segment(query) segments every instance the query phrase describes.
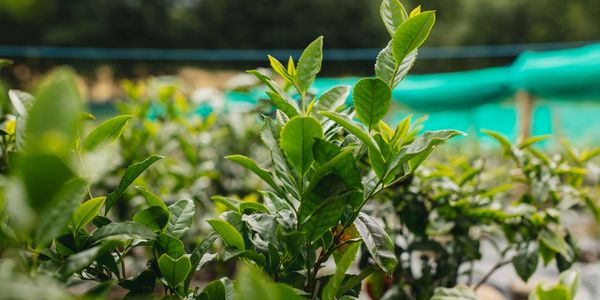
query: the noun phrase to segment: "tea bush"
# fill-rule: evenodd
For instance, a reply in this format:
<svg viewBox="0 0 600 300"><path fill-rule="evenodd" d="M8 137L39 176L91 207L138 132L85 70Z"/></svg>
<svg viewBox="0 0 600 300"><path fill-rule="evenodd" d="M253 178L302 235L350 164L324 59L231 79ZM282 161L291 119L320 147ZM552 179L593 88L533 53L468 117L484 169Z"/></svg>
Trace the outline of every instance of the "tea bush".
<svg viewBox="0 0 600 300"><path fill-rule="evenodd" d="M317 96L311 86L321 69L323 38L319 37L307 46L298 60L283 62L268 56L273 71L282 78L275 79L257 70L249 71L264 84L275 111L255 111L229 119L224 115L209 114L200 118L179 86L155 81L126 84L127 99L118 105L122 114L97 123L84 109L71 70L63 68L50 73L31 94L13 90L8 93L12 107L2 111L0 127L0 288L5 299L98 299L109 298L144 299L356 299L362 293L378 299L477 299L474 290L486 283L498 268L511 264L520 278L527 282L541 261L563 272L556 287L536 286L530 299L572 299L577 289L580 274L569 270L581 255L575 236L560 220L564 212L590 213L600 220L598 204L598 179L591 178L600 149L577 151L565 142L562 152L550 156L534 146L547 137L534 137L513 143L496 132L484 131L500 143L502 156L477 156L461 159L453 155L430 157L438 146L463 132L448 130L422 132L421 121L408 116L392 126L384 121L392 101L391 92L408 73L435 22L435 13L417 8L408 13L398 0L383 0L380 14L391 39L375 60L374 76L359 80L354 86L337 86ZM499 261L483 274L476 273L475 263L483 259L482 244L489 243L497 250Z"/></svg>

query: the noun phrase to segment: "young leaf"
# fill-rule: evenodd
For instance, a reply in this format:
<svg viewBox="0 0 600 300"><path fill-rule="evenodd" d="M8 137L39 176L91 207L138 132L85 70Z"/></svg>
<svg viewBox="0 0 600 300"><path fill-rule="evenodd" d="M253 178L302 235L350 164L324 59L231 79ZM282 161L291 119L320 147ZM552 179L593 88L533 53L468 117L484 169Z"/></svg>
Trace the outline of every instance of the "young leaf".
<svg viewBox="0 0 600 300"><path fill-rule="evenodd" d="M85 202L80 205L76 210L73 216L73 232L77 233L82 228L94 219L94 218L98 213L106 198L107 197L96 197Z"/></svg>
<svg viewBox="0 0 600 300"><path fill-rule="evenodd" d="M275 72L276 72L283 78L290 83L294 83L294 77L290 75L285 67L274 57L268 54L268 58L270 62L271 66Z"/></svg>
<svg viewBox="0 0 600 300"><path fill-rule="evenodd" d="M177 238L182 237L185 232L190 228L192 224L195 211L195 207L193 201L188 199L185 199L177 201L168 207L170 214L169 222L165 231L169 234Z"/></svg>
<svg viewBox="0 0 600 300"><path fill-rule="evenodd" d="M481 130L481 132L493 138L498 141L501 145L505 153L511 153L511 150L512 146L510 141L503 135L498 132L493 131L489 130Z"/></svg>
<svg viewBox="0 0 600 300"><path fill-rule="evenodd" d="M435 21L435 15L433 11L427 11L410 18L399 26L397 30L395 31L392 42L392 52L396 63L401 63L412 52L422 45L428 36Z"/></svg>
<svg viewBox="0 0 600 300"><path fill-rule="evenodd" d="M314 118L309 116L308 117L298 116L291 119L284 127L281 133L281 147L287 156L290 163L302 174L306 173L314 160L312 149L315 139L316 138L323 138L323 130L320 123Z"/></svg>
<svg viewBox="0 0 600 300"><path fill-rule="evenodd" d="M228 245L232 246L240 250L245 250L245 244L242 236L232 225L225 221L218 219L213 219L207 221Z"/></svg>
<svg viewBox="0 0 600 300"><path fill-rule="evenodd" d="M128 122L134 116L130 115L119 115L107 120L103 122L97 127L90 132L88 136L84 139L83 143L83 147L86 151L90 151L95 149L100 145L114 141L118 139Z"/></svg>
<svg viewBox="0 0 600 300"><path fill-rule="evenodd" d="M321 112L321 114L332 120L341 126L348 131L353 134L370 148L376 149L379 153L379 149L375 141L361 126L350 120L345 116L341 114L332 112Z"/></svg>
<svg viewBox="0 0 600 300"><path fill-rule="evenodd" d="M302 229L306 237L311 243L321 238L322 235L336 225L337 225L342 214L346 203L346 197L342 196L336 196L325 199L317 196L316 198L322 202L316 209L312 210L308 208L303 211L313 211L303 220ZM324 189L322 185L315 188L322 191ZM315 202L317 201L311 199L307 201ZM324 182L326 182L328 177L325 177ZM306 213L302 213L302 215L306 215Z"/></svg>
<svg viewBox="0 0 600 300"><path fill-rule="evenodd" d="M141 162L130 165L126 170L119 184L115 190L108 195L105 208L105 215L109 211L112 206L122 195L126 189L138 176L154 163L162 158L162 156L153 155Z"/></svg>
<svg viewBox="0 0 600 300"><path fill-rule="evenodd" d="M393 36L397 29L408 17L407 13L405 9L399 0L383 0L380 7L380 14L383 22L385 26L389 33Z"/></svg>
<svg viewBox="0 0 600 300"><path fill-rule="evenodd" d="M271 186L274 190L279 191L280 189L273 179L272 175L269 171L262 168L254 161L246 156L240 155L232 155L224 157L241 165L254 173Z"/></svg>
<svg viewBox="0 0 600 300"><path fill-rule="evenodd" d="M336 265L336 270L333 276L329 280L324 288L322 298L324 300L336 300L338 296L342 296L337 294L345 277L345 273L349 268L354 261L360 247L361 242L355 242L348 248L346 250L339 260L337 260Z"/></svg>
<svg viewBox="0 0 600 300"><path fill-rule="evenodd" d="M378 78L374 79L370 78L365 78L358 81L353 90L353 100L357 116L369 129L378 123L388 112L391 101L391 91L389 86L385 82Z"/></svg>
<svg viewBox="0 0 600 300"><path fill-rule="evenodd" d="M133 217L133 221L143 225L154 231L160 231L166 226L169 221L169 211L160 206L152 206L136 213Z"/></svg>
<svg viewBox="0 0 600 300"><path fill-rule="evenodd" d="M156 195L146 188L141 186L135 186L135 190L136 188L142 195L145 199L149 207L150 206L159 206L168 209L166 205L162 199Z"/></svg>
<svg viewBox="0 0 600 300"><path fill-rule="evenodd" d="M294 101L294 103L288 102L288 101L278 94L270 91L266 91L267 94L273 103L278 109L284 113L290 118L294 117L300 113Z"/></svg>
<svg viewBox="0 0 600 300"><path fill-rule="evenodd" d="M305 94L308 90L312 84L315 79L317 74L320 70L323 57L322 58L323 37L321 36L314 41L310 44L306 48L299 59L297 67L297 80L299 89L301 94Z"/></svg>
<svg viewBox="0 0 600 300"><path fill-rule="evenodd" d="M189 256L185 255L175 259L166 254L160 256L158 262L158 266L161 273L171 288L175 288L184 281L187 275L191 268L191 265Z"/></svg>
<svg viewBox="0 0 600 300"><path fill-rule="evenodd" d="M394 245L391 239L382 227L377 222L377 221L370 216L361 212L358 216L354 223L355 226L366 246L376 264L385 272L389 274L395 271L397 260L395 254Z"/></svg>

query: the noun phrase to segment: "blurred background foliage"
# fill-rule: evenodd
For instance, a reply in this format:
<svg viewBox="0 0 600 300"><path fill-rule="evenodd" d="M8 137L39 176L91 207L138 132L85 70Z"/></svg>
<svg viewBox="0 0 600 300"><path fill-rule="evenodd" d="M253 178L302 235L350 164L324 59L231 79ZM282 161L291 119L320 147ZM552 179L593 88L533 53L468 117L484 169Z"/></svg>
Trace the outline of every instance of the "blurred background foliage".
<svg viewBox="0 0 600 300"><path fill-rule="evenodd" d="M380 0L259 0L251 1L229 0L111 0L0 0L0 45L22 45L157 48L254 49L301 48L317 35L327 36L326 48L363 48L384 47L388 38L378 16ZM412 7L421 4L424 8L437 10L438 22L426 46L484 45L595 40L600 36L600 2L596 0L551 1L547 0L433 0L425 1L405 0L405 6ZM509 63L512 57L499 58L476 58L445 60L422 60L417 64L416 73L478 68ZM369 73L372 66L363 62L344 63L337 62L328 71L342 75L349 71ZM214 67L246 68L244 64L218 63ZM169 68L173 63L152 66L161 69ZM128 70L130 65L120 70Z"/></svg>

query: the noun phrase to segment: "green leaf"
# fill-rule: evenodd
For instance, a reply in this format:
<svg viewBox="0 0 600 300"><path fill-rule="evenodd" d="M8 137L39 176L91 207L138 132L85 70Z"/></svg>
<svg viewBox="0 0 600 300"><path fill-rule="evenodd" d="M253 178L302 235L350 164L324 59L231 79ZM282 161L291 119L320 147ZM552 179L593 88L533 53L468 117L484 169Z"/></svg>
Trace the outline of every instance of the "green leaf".
<svg viewBox="0 0 600 300"><path fill-rule="evenodd" d="M415 155L424 152L441 143L442 143L451 138L460 135L467 135L462 132L454 130L439 130L435 131L428 131L423 134L413 141L406 149L405 153L408 155Z"/></svg>
<svg viewBox="0 0 600 300"><path fill-rule="evenodd" d="M427 38L435 21L435 15L433 11L426 11L410 18L400 25L394 33L392 41L392 51L394 58L397 63L401 63L408 55L422 45Z"/></svg>
<svg viewBox="0 0 600 300"><path fill-rule="evenodd" d="M379 153L379 149L375 141L369 134L366 130L365 130L358 124L349 119L345 116L341 114L332 112L321 112L321 114L332 120L354 135L358 138L370 148L376 149Z"/></svg>
<svg viewBox="0 0 600 300"><path fill-rule="evenodd" d="M432 300L478 300L476 295L473 290L467 287L459 286L452 288L438 288L431 299Z"/></svg>
<svg viewBox="0 0 600 300"><path fill-rule="evenodd" d="M348 149L340 152L328 161L321 165L313 174L310 181L310 185L308 189L309 192L313 190L320 182L324 177L332 173L334 173L340 177L348 187L356 189L362 189L361 177L352 153L352 149Z"/></svg>
<svg viewBox="0 0 600 300"><path fill-rule="evenodd" d="M291 119L284 127L281 134L281 147L285 153L290 163L302 174L306 173L314 160L312 149L315 139L316 138L323 138L323 130L321 125L315 118L308 116L298 116Z"/></svg>
<svg viewBox="0 0 600 300"><path fill-rule="evenodd" d="M276 175L274 179L285 191L290 193L296 197L300 197L297 194L292 173L288 167L287 163L280 149L278 140L279 136L279 132L273 121L269 118L264 118L265 123L261 131L261 139L269 150L272 163Z"/></svg>
<svg viewBox="0 0 600 300"><path fill-rule="evenodd" d="M34 238L36 248L40 249L44 247L61 234L73 217L75 211L85 194L87 186L86 182L82 179L76 178L63 185L53 198L51 202L53 206L44 211L39 217L39 222L36 228Z"/></svg>
<svg viewBox="0 0 600 300"><path fill-rule="evenodd" d="M533 293L534 295L528 298L534 300L573 300L573 296L570 290L566 285L558 284L548 289L544 288L540 282L536 287Z"/></svg>
<svg viewBox="0 0 600 300"><path fill-rule="evenodd" d="M189 256L185 255L175 259L166 254L160 256L158 262L158 266L161 273L171 288L175 288L185 280L187 275L191 268L191 265Z"/></svg>
<svg viewBox="0 0 600 300"><path fill-rule="evenodd" d="M185 232L191 227L193 220L195 212L195 207L193 201L188 199L184 199L176 202L169 206L170 218L167 227L165 231L171 235L178 238L182 237Z"/></svg>
<svg viewBox="0 0 600 300"><path fill-rule="evenodd" d="M397 260L395 254L394 245L391 239L382 227L378 224L376 220L370 216L361 212L358 216L354 223L355 226L373 259L378 266L385 272L389 274L395 271Z"/></svg>
<svg viewBox="0 0 600 300"><path fill-rule="evenodd" d="M242 236L232 225L225 221L218 219L213 219L207 221L228 245L232 246L240 250L245 250L245 244Z"/></svg>
<svg viewBox="0 0 600 300"><path fill-rule="evenodd" d="M356 110L357 117L370 129L380 121L388 112L391 101L391 91L389 86L385 82L378 78L374 79L370 78L363 78L354 86L353 95L354 106Z"/></svg>
<svg viewBox="0 0 600 300"><path fill-rule="evenodd" d="M26 128L27 143L26 148L31 151L41 151L45 152L50 150L56 153L68 154L74 144L74 140L80 121L79 114L82 107L82 100L76 85L75 74L72 70L65 68L60 68L46 76L37 90L36 97L31 108L28 113Z"/></svg>
<svg viewBox="0 0 600 300"><path fill-rule="evenodd" d="M156 251L160 254L166 254L174 258L178 258L185 254L185 250L183 242L177 238L167 234L160 232L155 242L155 247Z"/></svg>
<svg viewBox="0 0 600 300"><path fill-rule="evenodd" d="M136 188L142 195L145 199L148 206L159 206L168 209L166 205L162 199L156 195L146 188L141 186L135 186L135 190Z"/></svg>
<svg viewBox="0 0 600 300"><path fill-rule="evenodd" d="M154 272L149 270L144 270L136 276L120 281L119 285L128 290L132 292L139 293L146 293L151 294L154 290L156 280L156 276Z"/></svg>
<svg viewBox="0 0 600 300"><path fill-rule="evenodd" d="M309 89L315 79L317 74L320 70L323 57L322 55L323 41L323 37L321 36L311 43L306 48L299 59L297 67L297 84L301 94L305 94Z"/></svg>
<svg viewBox="0 0 600 300"><path fill-rule="evenodd" d="M104 203L106 197L96 197L85 202L80 205L76 210L73 216L73 232L77 233L86 225L93 220L100 210L101 207Z"/></svg>
<svg viewBox="0 0 600 300"><path fill-rule="evenodd" d="M530 146L539 142L545 141L551 137L551 135L539 135L541 136L536 136L530 137L526 139L522 142L519 144L519 148L522 149L524 149Z"/></svg>
<svg viewBox="0 0 600 300"><path fill-rule="evenodd" d="M542 243L550 249L557 253L559 253L567 258L568 254L567 245L563 238L559 237L555 232L545 229L540 232L539 238L541 243Z"/></svg>
<svg viewBox="0 0 600 300"><path fill-rule="evenodd" d="M150 229L145 226L135 222L129 221L119 223L112 223L104 226L100 228L93 232L86 242L87 245L92 245L104 239L111 237L123 237L128 239L132 239L137 238L146 239L150 240L155 238L156 234Z"/></svg>
<svg viewBox="0 0 600 300"><path fill-rule="evenodd" d="M267 213L269 212L267 208L264 204L256 202L251 202L245 201L247 202L240 202L239 207L239 212L242 216L246 211L254 212L262 212Z"/></svg>
<svg viewBox="0 0 600 300"><path fill-rule="evenodd" d="M380 14L383 22L385 26L389 33L393 36L397 29L408 17L408 15L405 9L399 0L385 0L381 2L380 10Z"/></svg>
<svg viewBox="0 0 600 300"><path fill-rule="evenodd" d="M337 86L330 89L324 92L319 98L315 105L314 111L318 112L323 111L335 111L335 109L345 103L346 100L349 95L350 91L350 86Z"/></svg>
<svg viewBox="0 0 600 300"><path fill-rule="evenodd" d="M268 91L266 91L267 94L275 106L284 113L290 118L294 117L300 113L297 106L295 102L291 102L290 99L285 99L281 96L279 94Z"/></svg>
<svg viewBox="0 0 600 300"><path fill-rule="evenodd" d="M193 250L190 255L191 268L185 281L184 286L186 290L188 289L192 279L193 279L195 272L199 265L203 256L205 255L208 249L218 237L217 233L212 233L207 237L199 244Z"/></svg>
<svg viewBox="0 0 600 300"><path fill-rule="evenodd" d="M303 211L313 211L305 218L303 218L302 230L305 234L306 237L311 243L321 238L322 235L333 227L338 224L339 220L343 213L347 197L341 196L336 196L325 199L321 198L316 195L312 196L322 201L316 209L307 208ZM327 182L329 177L325 177L323 185ZM322 185L315 189L325 189ZM306 213L301 213L301 215L306 215ZM317 202L313 200L309 200L312 202Z"/></svg>
<svg viewBox="0 0 600 300"><path fill-rule="evenodd" d="M503 135L501 133L489 130L481 130L481 132L497 140L501 145L505 153L511 153L511 150L512 146L510 141Z"/></svg>
<svg viewBox="0 0 600 300"><path fill-rule="evenodd" d="M17 170L21 173L27 196L29 206L39 213L52 208L56 199L56 195L65 184L74 177L74 173L69 167L63 159L53 154L33 154L27 153L20 156L17 162Z"/></svg>
<svg viewBox="0 0 600 300"><path fill-rule="evenodd" d="M349 246L339 260L336 261L336 267L334 275L330 278L323 290L322 299L325 300L336 300L338 295L337 294L345 277L346 272L354 261L357 255L361 243L356 242Z"/></svg>
<svg viewBox="0 0 600 300"><path fill-rule="evenodd" d="M99 146L103 144L112 142L118 139L128 122L134 116L130 115L119 115L107 120L103 122L91 131L88 136L84 139L83 144L83 148L88 151L94 150Z"/></svg>
<svg viewBox="0 0 600 300"><path fill-rule="evenodd" d="M195 299L202 300L233 300L237 299L235 293L233 282L229 279L225 277L208 283L200 295Z"/></svg>
<svg viewBox="0 0 600 300"><path fill-rule="evenodd" d="M256 174L258 176L276 191L280 190L279 186L276 184L270 172L260 167L256 162L249 158L245 156L241 155L231 155L225 157L225 158L235 162Z"/></svg>
<svg viewBox="0 0 600 300"><path fill-rule="evenodd" d="M396 87L402 79L406 76L416 60L418 52L418 49L412 52L404 58L402 62L399 65L394 58L392 51L392 44L391 42L378 54L375 65L375 72L376 76L385 82L389 86L392 88Z"/></svg>
<svg viewBox="0 0 600 300"><path fill-rule="evenodd" d="M293 288L281 283L275 283L269 278L261 272L246 265L242 265L236 277L236 280L234 285L239 299L240 298L251 300L299 300L306 299L298 295Z"/></svg>
<svg viewBox="0 0 600 300"><path fill-rule="evenodd" d="M514 267L517 274L523 281L527 282L528 280L533 274L537 270L539 255L537 251L530 251L526 248L522 248L518 253L518 254L513 257L512 262Z"/></svg>
<svg viewBox="0 0 600 300"><path fill-rule="evenodd" d="M575 270L568 270L563 272L562 272L559 277L559 283L569 288L572 296L575 296L579 288L581 281L581 273Z"/></svg>
<svg viewBox="0 0 600 300"><path fill-rule="evenodd" d="M143 172L154 163L162 158L162 156L153 155L141 162L130 165L126 170L120 182L115 191L112 192L108 195L105 208L105 215L114 204L122 195L129 185Z"/></svg>
<svg viewBox="0 0 600 300"><path fill-rule="evenodd" d="M143 225L154 231L161 231L166 226L169 221L169 211L160 206L152 206L136 213L133 217L133 221Z"/></svg>

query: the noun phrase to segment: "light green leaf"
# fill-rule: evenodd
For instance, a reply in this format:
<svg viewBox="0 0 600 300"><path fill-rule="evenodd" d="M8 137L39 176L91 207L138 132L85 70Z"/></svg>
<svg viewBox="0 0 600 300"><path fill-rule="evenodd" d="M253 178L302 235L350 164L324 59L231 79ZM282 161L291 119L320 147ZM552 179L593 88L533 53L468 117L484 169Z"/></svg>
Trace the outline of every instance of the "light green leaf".
<svg viewBox="0 0 600 300"><path fill-rule="evenodd" d="M343 86L337 86L330 89L324 92L319 98L315 105L314 112L327 111L333 111L341 105L344 104L350 92L350 86L341 85Z"/></svg>
<svg viewBox="0 0 600 300"><path fill-rule="evenodd" d="M161 231L166 226L169 221L169 211L160 206L152 206L140 211L133 216L133 221L143 225L154 231Z"/></svg>
<svg viewBox="0 0 600 300"><path fill-rule="evenodd" d="M283 98L283 97L276 93L268 91L266 91L267 94L273 103L278 109L284 113L290 118L291 118L299 114L298 108L295 102L288 102L291 100L287 100Z"/></svg>
<svg viewBox="0 0 600 300"><path fill-rule="evenodd" d="M433 11L426 11L410 18L400 25L395 32L392 41L392 51L394 58L397 63L401 63L408 55L422 45L427 38L435 21L435 15Z"/></svg>
<svg viewBox="0 0 600 300"><path fill-rule="evenodd" d="M321 68L322 59L323 37L321 36L311 43L307 47L303 52L298 62L297 69L297 81L300 94L305 94L309 89L316 77Z"/></svg>
<svg viewBox="0 0 600 300"><path fill-rule="evenodd" d="M158 262L158 266L161 273L171 288L175 288L184 281L187 275L191 268L191 265L189 256L185 255L175 259L166 254L160 256Z"/></svg>
<svg viewBox="0 0 600 300"><path fill-rule="evenodd" d="M298 116L291 119L284 127L281 134L281 147L285 153L290 163L302 174L306 173L314 160L312 149L315 139L316 138L323 138L323 130L321 125L315 118L311 117Z"/></svg>
<svg viewBox="0 0 600 300"><path fill-rule="evenodd" d="M242 236L232 225L225 221L218 219L215 219L207 221L228 245L232 246L240 250L245 250L245 244Z"/></svg>
<svg viewBox="0 0 600 300"><path fill-rule="evenodd" d="M357 117L370 129L380 121L388 112L391 101L391 91L389 86L385 82L378 78L374 79L370 78L363 78L354 86L353 95L354 106L356 110Z"/></svg>
<svg viewBox="0 0 600 300"><path fill-rule="evenodd" d="M126 170L119 184L115 190L108 195L105 208L105 215L109 211L112 206L122 195L126 189L138 176L154 163L162 158L162 156L153 155L141 162L130 165Z"/></svg>
<svg viewBox="0 0 600 300"><path fill-rule="evenodd" d="M304 298L298 295L298 293L291 287L281 283L276 283L259 271L246 265L242 265L236 277L236 280L234 285L239 299L256 300L303 300Z"/></svg>
<svg viewBox="0 0 600 300"><path fill-rule="evenodd" d="M91 131L88 136L84 139L83 144L83 148L88 151L94 150L99 146L103 144L112 142L118 139L128 122L134 116L130 115L119 115L107 120L103 122Z"/></svg>
<svg viewBox="0 0 600 300"><path fill-rule="evenodd" d="M345 116L341 114L332 112L321 112L321 114L332 120L354 135L364 143L368 146L367 147L376 149L379 153L379 149L374 139L369 135L367 131L358 124L349 119Z"/></svg>
<svg viewBox="0 0 600 300"><path fill-rule="evenodd" d="M271 186L274 190L279 191L280 189L273 179L272 175L269 171L262 168L254 161L246 156L240 155L232 155L224 157L241 165L254 173Z"/></svg>
<svg viewBox="0 0 600 300"><path fill-rule="evenodd" d="M354 261L357 255L361 242L356 242L349 246L341 257L336 263L336 267L334 275L330 278L323 290L322 299L325 300L336 300L338 295L337 295L342 283L345 278L345 274L346 272Z"/></svg>
<svg viewBox="0 0 600 300"><path fill-rule="evenodd" d="M107 197L96 197L85 202L80 205L76 210L73 216L73 232L77 233L82 228L86 225L93 220L93 219L98 213L106 198Z"/></svg>
<svg viewBox="0 0 600 300"><path fill-rule="evenodd" d="M168 209L166 205L162 199L152 192L146 188L141 186L136 186L135 189L137 189L142 195L145 199L149 207L150 206L159 206Z"/></svg>
<svg viewBox="0 0 600 300"><path fill-rule="evenodd" d="M559 237L555 232L545 229L540 232L539 238L541 243L542 243L550 249L557 253L559 253L566 257L570 256L568 254L567 245L563 238Z"/></svg>
<svg viewBox="0 0 600 300"><path fill-rule="evenodd" d="M431 299L432 300L478 300L476 295L473 290L467 287L458 286L453 288L438 288L435 293Z"/></svg>
<svg viewBox="0 0 600 300"><path fill-rule="evenodd" d="M408 17L408 15L405 9L399 0L383 0L380 7L380 14L383 22L385 26L389 33L393 36L397 29Z"/></svg>
<svg viewBox="0 0 600 300"><path fill-rule="evenodd" d="M389 274L395 271L397 263L394 247L394 245L391 239L385 231L377 222L377 221L370 216L361 212L358 216L354 223L355 226L373 259L378 266L385 272Z"/></svg>
<svg viewBox="0 0 600 300"><path fill-rule="evenodd" d="M82 179L76 178L64 184L52 199L53 206L44 211L39 217L39 222L36 228L34 237L35 245L39 250L49 244L54 238L58 237L72 219L74 213L79 204L82 200L85 194L87 186L86 182Z"/></svg>
<svg viewBox="0 0 600 300"><path fill-rule="evenodd" d="M512 146L510 141L503 135L498 132L493 131L489 130L481 130L481 132L497 140L501 145L505 153L511 153L511 150Z"/></svg>
<svg viewBox="0 0 600 300"><path fill-rule="evenodd" d="M165 231L171 235L178 238L182 237L185 232L191 227L193 220L195 212L195 207L193 201L188 199L184 199L176 202L169 206L170 218L167 227Z"/></svg>

